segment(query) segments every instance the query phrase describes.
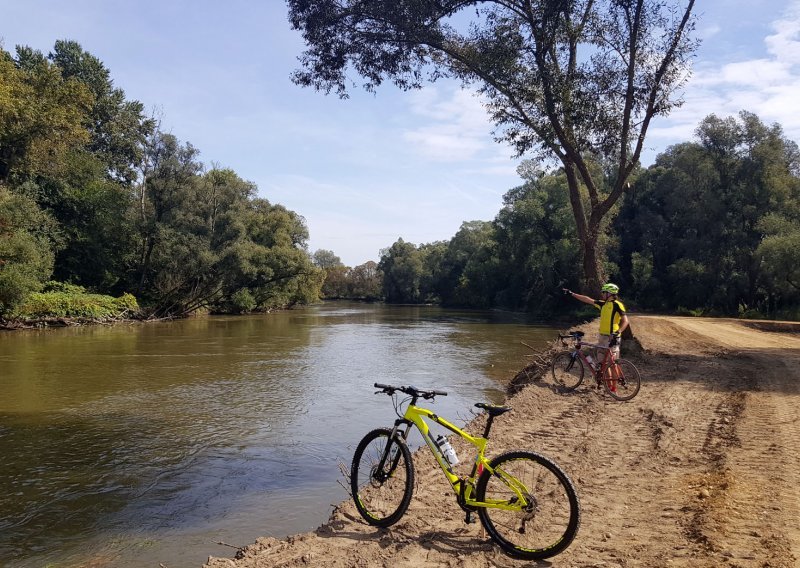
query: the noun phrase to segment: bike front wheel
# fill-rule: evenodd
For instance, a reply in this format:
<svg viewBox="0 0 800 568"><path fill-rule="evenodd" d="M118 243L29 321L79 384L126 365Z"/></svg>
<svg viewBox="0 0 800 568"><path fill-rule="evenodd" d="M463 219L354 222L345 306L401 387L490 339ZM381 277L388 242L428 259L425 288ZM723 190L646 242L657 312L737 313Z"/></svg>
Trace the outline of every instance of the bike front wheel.
<svg viewBox="0 0 800 568"><path fill-rule="evenodd" d="M634 365L630 361L623 359L617 359L610 369L606 371L606 375L603 382L606 392L615 399L621 401L627 401L632 399L638 394L641 384L641 379L638 371Z"/></svg>
<svg viewBox="0 0 800 568"><path fill-rule="evenodd" d="M579 356L574 352L565 351L556 355L553 360L551 367L551 374L556 386L565 392L573 391L581 384L584 378L585 371L583 362Z"/></svg>
<svg viewBox="0 0 800 568"><path fill-rule="evenodd" d="M548 558L560 553L568 547L576 536L580 522L580 509L577 495L570 479L558 466L547 458L532 452L516 451L500 455L490 462L491 471L486 469L479 479L476 491L476 500L489 504L478 509L479 518L491 538L510 556L527 560L538 560ZM521 505L520 494L528 504Z"/></svg>
<svg viewBox="0 0 800 568"><path fill-rule="evenodd" d="M404 440L397 436L391 437L392 431L385 428L370 431L357 446L351 466L351 491L357 509L366 522L373 526L387 527L399 521L408 508L412 496L414 480L413 464L410 452Z"/></svg>

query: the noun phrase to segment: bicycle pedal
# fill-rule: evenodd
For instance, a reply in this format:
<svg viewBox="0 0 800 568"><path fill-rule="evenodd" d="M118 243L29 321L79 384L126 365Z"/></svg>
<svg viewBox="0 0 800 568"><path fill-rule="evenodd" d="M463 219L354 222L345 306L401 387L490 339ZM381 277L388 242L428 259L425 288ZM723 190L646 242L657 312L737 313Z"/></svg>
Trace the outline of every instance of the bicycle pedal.
<svg viewBox="0 0 800 568"><path fill-rule="evenodd" d="M472 516L472 512L468 512L470 511L466 512L465 521L466 524L472 524L476 522L474 518Z"/></svg>

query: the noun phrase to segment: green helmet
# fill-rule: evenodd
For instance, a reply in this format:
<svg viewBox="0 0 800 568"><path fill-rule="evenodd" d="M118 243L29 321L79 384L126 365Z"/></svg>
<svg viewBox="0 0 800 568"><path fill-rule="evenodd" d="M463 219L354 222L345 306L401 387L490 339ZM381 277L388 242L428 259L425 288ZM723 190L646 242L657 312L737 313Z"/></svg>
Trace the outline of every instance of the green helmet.
<svg viewBox="0 0 800 568"><path fill-rule="evenodd" d="M604 284L601 289L602 292L607 292L611 294L616 295L619 293L619 288L620 287L615 284L609 282L609 283Z"/></svg>

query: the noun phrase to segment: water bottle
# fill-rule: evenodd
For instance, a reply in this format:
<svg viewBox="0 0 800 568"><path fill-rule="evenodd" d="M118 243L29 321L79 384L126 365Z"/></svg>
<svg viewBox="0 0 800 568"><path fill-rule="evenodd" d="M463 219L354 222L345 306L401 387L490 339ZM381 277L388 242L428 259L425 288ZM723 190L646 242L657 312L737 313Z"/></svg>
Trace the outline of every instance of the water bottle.
<svg viewBox="0 0 800 568"><path fill-rule="evenodd" d="M445 458L451 466L458 465L459 461L455 451L445 436L439 435L436 441L440 448Z"/></svg>
<svg viewBox="0 0 800 568"><path fill-rule="evenodd" d="M586 354L586 359L590 366L593 366L594 362L592 357L590 354Z"/></svg>

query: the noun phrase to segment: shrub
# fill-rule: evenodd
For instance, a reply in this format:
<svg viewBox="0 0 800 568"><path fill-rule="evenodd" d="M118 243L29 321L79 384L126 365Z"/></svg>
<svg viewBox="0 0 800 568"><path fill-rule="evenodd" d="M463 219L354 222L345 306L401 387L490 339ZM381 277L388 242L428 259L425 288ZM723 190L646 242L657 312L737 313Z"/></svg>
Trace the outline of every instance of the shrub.
<svg viewBox="0 0 800 568"><path fill-rule="evenodd" d="M244 313L253 311L256 307L256 302L253 296L248 289L243 288L233 293L230 299L232 310L239 313Z"/></svg>
<svg viewBox="0 0 800 568"><path fill-rule="evenodd" d="M104 319L120 318L140 310L134 295L126 293L117 298L105 295L88 293L84 288L70 284L50 282L45 287L46 292L30 293L24 301L14 312L13 317L25 319L49 317Z"/></svg>

